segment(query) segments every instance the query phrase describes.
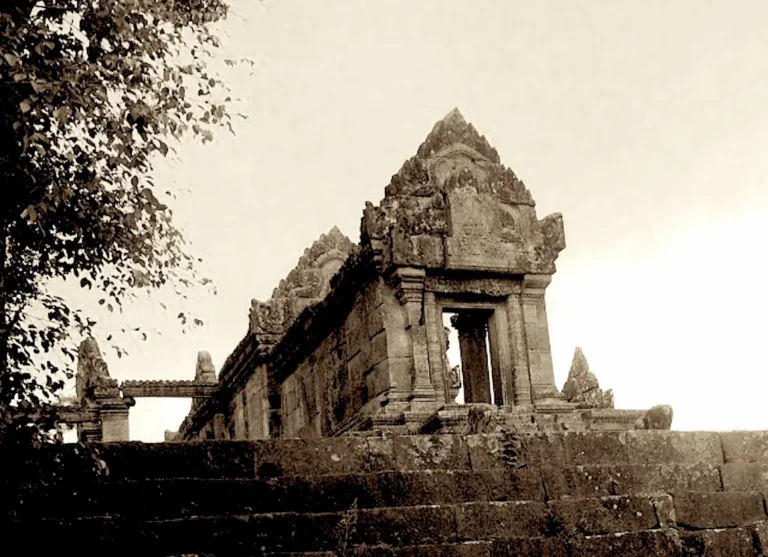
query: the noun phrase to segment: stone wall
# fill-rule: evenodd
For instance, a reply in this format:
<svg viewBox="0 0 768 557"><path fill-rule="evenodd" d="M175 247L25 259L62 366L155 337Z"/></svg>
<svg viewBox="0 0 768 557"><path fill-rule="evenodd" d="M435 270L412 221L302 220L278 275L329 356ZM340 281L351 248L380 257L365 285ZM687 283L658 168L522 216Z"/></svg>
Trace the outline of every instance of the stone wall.
<svg viewBox="0 0 768 557"><path fill-rule="evenodd" d="M411 345L405 330L404 311L396 298L394 289L381 279L366 286L360 293L338 328L333 328L315 348L309 347L307 356L284 381L281 386L282 435L288 437L314 437L334 435L356 426L388 402L387 396L394 385L409 384L412 376Z"/></svg>

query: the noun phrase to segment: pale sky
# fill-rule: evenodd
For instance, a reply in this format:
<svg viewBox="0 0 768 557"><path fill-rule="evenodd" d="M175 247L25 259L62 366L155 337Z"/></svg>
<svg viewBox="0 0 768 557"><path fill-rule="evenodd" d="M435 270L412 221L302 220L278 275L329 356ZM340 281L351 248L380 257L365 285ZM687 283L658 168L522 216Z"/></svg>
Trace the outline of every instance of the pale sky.
<svg viewBox="0 0 768 557"><path fill-rule="evenodd" d="M198 350L210 350L217 370L247 330L251 298L265 299L297 262L304 249L335 224L356 242L365 201L379 202L392 174L413 154L436 122L456 106L497 149L504 164L515 171L535 197L539 218L556 211L564 215L566 239L547 298L551 342L558 388L565 382L575 346L581 346L602 387L614 389L617 408L644 409L660 403L674 406L673 429L768 429L768 412L763 411L768 382L765 346L768 341L768 264L765 257L768 234L768 91L768 3L761 1L645 0L538 1L413 0L404 1L232 0L234 12L222 27L223 58L251 57L258 64L225 72L249 119L236 121L236 138L222 132L214 145L181 145L178 157L158 168L156 179L186 193L173 205L177 219L219 290L216 298L198 295L184 306L201 314L207 326L186 336L154 302L136 304L118 322L105 316L102 338L121 323L155 326L163 335L129 344L130 356L121 360L107 351L111 374L118 379L192 379ZM139 399L130 416L133 440L159 441L165 429L176 429L189 409L189 400Z"/></svg>

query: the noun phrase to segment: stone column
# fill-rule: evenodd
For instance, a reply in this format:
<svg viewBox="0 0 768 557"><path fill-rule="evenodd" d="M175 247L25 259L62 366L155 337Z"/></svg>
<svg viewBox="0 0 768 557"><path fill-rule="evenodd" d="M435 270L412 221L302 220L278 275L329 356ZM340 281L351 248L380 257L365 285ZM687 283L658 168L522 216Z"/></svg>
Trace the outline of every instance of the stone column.
<svg viewBox="0 0 768 557"><path fill-rule="evenodd" d="M492 403L488 363L487 345L486 338L488 320L486 316L477 312L463 312L452 316L451 323L458 331L462 364L462 372L465 402L474 403Z"/></svg>
<svg viewBox="0 0 768 557"><path fill-rule="evenodd" d="M545 289L551 281L551 275L525 275L523 280L521 296L522 313L528 356L529 373L533 398L534 403L562 401L562 396L556 388L551 353L546 312L545 297Z"/></svg>
<svg viewBox="0 0 768 557"><path fill-rule="evenodd" d="M507 318L509 325L509 343L511 350L512 369L514 380L513 390L514 394L514 405L519 406L530 406L533 402L531 391L530 376L528 361L528 352L521 297L519 291L510 295L507 301Z"/></svg>
<svg viewBox="0 0 768 557"><path fill-rule="evenodd" d="M412 410L420 410L421 403L433 403L438 400L432 383L429 365L428 346L424 316L424 292L425 270L417 268L405 267L396 269L394 273L394 279L397 290L397 297L401 305L405 306L407 317L407 324L406 329L411 337L414 371L412 386Z"/></svg>
<svg viewBox="0 0 768 557"><path fill-rule="evenodd" d="M445 352L441 338L445 334L440 312L437 307L435 292L424 292L424 309L429 361L432 385L440 402L445 402L449 396L448 390L447 363Z"/></svg>

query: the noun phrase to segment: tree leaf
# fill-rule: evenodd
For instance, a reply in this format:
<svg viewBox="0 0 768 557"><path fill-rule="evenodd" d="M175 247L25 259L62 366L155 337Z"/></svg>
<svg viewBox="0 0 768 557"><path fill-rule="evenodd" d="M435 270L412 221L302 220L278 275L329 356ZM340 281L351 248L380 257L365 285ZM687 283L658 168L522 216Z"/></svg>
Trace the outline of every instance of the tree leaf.
<svg viewBox="0 0 768 557"><path fill-rule="evenodd" d="M3 57L8 65L12 67L16 65L19 61L19 57L12 53L7 52L3 54Z"/></svg>

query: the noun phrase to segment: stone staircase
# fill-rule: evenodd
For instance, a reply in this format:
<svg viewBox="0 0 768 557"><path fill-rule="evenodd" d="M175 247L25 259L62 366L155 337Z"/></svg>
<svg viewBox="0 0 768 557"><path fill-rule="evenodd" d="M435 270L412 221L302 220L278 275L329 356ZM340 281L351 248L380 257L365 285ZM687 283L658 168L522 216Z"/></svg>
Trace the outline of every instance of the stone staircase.
<svg viewBox="0 0 768 557"><path fill-rule="evenodd" d="M187 555L397 555L644 556L768 556L768 520L763 493L768 489L768 432L689 433L662 431L630 431L596 433L452 435L282 440L152 444L118 443L97 446L110 474L101 481L76 480L64 470L57 482L24 490L14 516L0 524L6 548L16 540L32 555L58 554L72 548L76 555L153 555L165 557ZM33 458L67 461L74 446L66 446Z"/></svg>

